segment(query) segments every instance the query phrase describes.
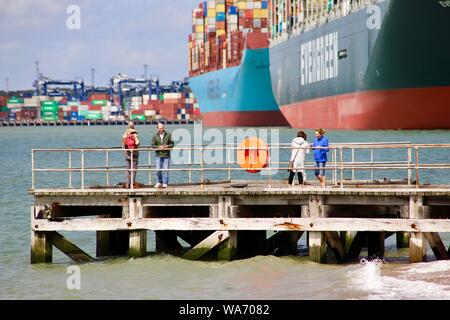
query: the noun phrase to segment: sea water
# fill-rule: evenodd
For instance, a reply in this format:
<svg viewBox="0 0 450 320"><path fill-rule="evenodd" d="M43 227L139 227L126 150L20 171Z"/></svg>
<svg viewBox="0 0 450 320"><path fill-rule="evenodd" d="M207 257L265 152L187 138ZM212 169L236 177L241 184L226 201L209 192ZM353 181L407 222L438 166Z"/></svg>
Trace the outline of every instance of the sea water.
<svg viewBox="0 0 450 320"><path fill-rule="evenodd" d="M0 299L252 299L450 299L450 261L437 261L428 247L428 263L408 264L408 249L396 249L394 236L386 240L386 256L384 261L370 261L362 260L368 252L362 251L360 261L345 265L313 263L303 255L285 257L263 256L229 262L189 261L166 254L152 254L140 259L121 258L78 265L81 277L80 290L69 290L67 286L67 268L75 263L54 248L54 264L30 265L30 208L33 204L33 198L26 193L31 188L31 149L44 148L67 148L118 147L124 127L91 127L40 127L36 128L20 127L0 128L0 163L1 169L0 202ZM448 131L331 131L326 134L331 142L385 142L448 143L450 135ZM66 236L89 254L95 256L95 232L67 232ZM449 162L450 150L436 149L421 153L421 161L439 163ZM421 182L450 184L450 171L421 172ZM49 175L41 174L36 183L67 185L68 174ZM139 126L138 130L144 147L148 145L155 130L154 126ZM403 179L407 173L403 171L375 172L375 179L392 178ZM297 134L294 129L278 129L279 143L288 143ZM403 159L406 153L400 154L386 152L375 155L376 160ZM103 176L92 174L86 178L88 184L104 184ZM39 165L68 161L65 156L50 157ZM154 233L148 231L148 252L155 249ZM110 178L113 184L124 181L122 172ZM447 249L450 243L449 234L440 234ZM147 182L148 175L140 172L137 179ZM299 249L304 249L306 244L304 235L299 243ZM286 171L280 171L275 178L285 179ZM173 182L184 177L170 174ZM289 156L287 151L280 156L284 162ZM168 130L172 132L181 126L167 126ZM193 132L192 126L185 126L186 131ZM116 164L125 165L121 157ZM74 174L73 184L79 183ZM308 131L310 141L314 132ZM143 155L140 163L145 163L146 159ZM363 160L369 156L357 155Z"/></svg>

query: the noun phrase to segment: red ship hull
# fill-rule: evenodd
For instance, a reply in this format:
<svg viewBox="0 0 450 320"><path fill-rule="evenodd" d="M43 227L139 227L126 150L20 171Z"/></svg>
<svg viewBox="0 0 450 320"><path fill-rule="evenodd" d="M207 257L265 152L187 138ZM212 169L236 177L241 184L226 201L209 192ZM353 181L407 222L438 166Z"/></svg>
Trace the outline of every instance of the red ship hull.
<svg viewBox="0 0 450 320"><path fill-rule="evenodd" d="M270 126L274 127L283 126L288 126L287 122L279 111L226 111L224 112L210 112L202 114L203 122L204 126L219 127L257 127Z"/></svg>
<svg viewBox="0 0 450 320"><path fill-rule="evenodd" d="M292 127L297 128L313 129L318 127L330 129L355 130L389 130L412 129L450 129L450 121L448 117L450 109L450 87L434 87L430 88L422 88L359 92L304 101L280 107L284 116Z"/></svg>

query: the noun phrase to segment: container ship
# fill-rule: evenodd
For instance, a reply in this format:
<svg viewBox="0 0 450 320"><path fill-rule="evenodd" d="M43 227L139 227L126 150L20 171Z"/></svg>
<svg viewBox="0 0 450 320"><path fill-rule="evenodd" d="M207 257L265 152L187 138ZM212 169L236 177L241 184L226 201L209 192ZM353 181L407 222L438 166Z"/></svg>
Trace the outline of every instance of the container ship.
<svg viewBox="0 0 450 320"><path fill-rule="evenodd" d="M273 92L283 114L291 126L297 128L314 128L374 130L391 129L450 129L450 42L444 30L450 30L450 2L434 0L407 0L364 1L336 0L332 1L273 0L269 2L270 12L271 36L270 52L271 76Z"/></svg>
<svg viewBox="0 0 450 320"><path fill-rule="evenodd" d="M189 36L189 86L198 100L204 126L286 126L287 124L279 109L272 92L270 76L269 55L268 1L209 0L201 3L192 11L193 25L193 32Z"/></svg>

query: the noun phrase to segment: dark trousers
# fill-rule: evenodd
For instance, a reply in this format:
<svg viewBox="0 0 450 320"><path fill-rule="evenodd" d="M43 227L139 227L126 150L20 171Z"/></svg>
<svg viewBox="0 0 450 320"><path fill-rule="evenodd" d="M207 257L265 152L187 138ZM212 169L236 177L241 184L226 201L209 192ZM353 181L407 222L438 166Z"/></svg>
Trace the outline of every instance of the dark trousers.
<svg viewBox="0 0 450 320"><path fill-rule="evenodd" d="M291 186L292 184L295 176L295 172L291 171L290 172L290 173L288 181ZM303 185L303 174L301 172L297 172L297 174L300 186L302 183Z"/></svg>

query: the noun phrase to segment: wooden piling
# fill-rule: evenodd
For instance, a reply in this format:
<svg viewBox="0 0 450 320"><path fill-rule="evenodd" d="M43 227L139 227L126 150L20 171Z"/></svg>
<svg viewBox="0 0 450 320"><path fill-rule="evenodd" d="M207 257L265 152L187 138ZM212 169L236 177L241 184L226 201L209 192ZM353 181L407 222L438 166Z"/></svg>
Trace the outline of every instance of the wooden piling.
<svg viewBox="0 0 450 320"><path fill-rule="evenodd" d="M410 236L408 232L396 232L396 245L397 249L408 248L410 239L409 241Z"/></svg>
<svg viewBox="0 0 450 320"><path fill-rule="evenodd" d="M309 232L308 240L309 254L311 260L320 263L327 263L327 250L326 237L324 232ZM311 195L309 198L309 210L306 211L308 217L313 218L320 218L324 216L323 196L317 196Z"/></svg>
<svg viewBox="0 0 450 320"><path fill-rule="evenodd" d="M369 232L368 235L368 254L369 258L382 258L384 257L385 233L383 232Z"/></svg>
<svg viewBox="0 0 450 320"><path fill-rule="evenodd" d="M396 245L397 249L408 248L409 246L410 238L410 234L407 232L397 232L396 235ZM409 203L408 205L404 205L400 207L400 212L399 210L400 218L404 219L408 219L409 217Z"/></svg>
<svg viewBox="0 0 450 320"><path fill-rule="evenodd" d="M32 231L31 234L31 264L44 263L52 263L52 233L48 232Z"/></svg>
<svg viewBox="0 0 450 320"><path fill-rule="evenodd" d="M218 249L217 258L218 260L231 261L235 259L236 259L237 251L237 231L229 231L229 235L227 239L219 245Z"/></svg>
<svg viewBox="0 0 450 320"><path fill-rule="evenodd" d="M273 234L267 241L267 253L277 256L294 255L298 255L298 242L304 232L292 231L280 231Z"/></svg>
<svg viewBox="0 0 450 320"><path fill-rule="evenodd" d="M128 255L131 257L144 257L147 253L147 230L133 230L129 232L129 248ZM140 219L144 218L143 208L142 203L142 198L129 198L129 209L127 215L132 219Z"/></svg>
<svg viewBox="0 0 450 320"><path fill-rule="evenodd" d="M356 235L356 232L344 231L342 231L338 233L345 251L346 251L347 253L350 248Z"/></svg>
<svg viewBox="0 0 450 320"><path fill-rule="evenodd" d="M410 233L410 243L409 254L410 262L416 263L426 261L427 249L427 243L425 238L424 233L419 231ZM421 219L423 211L423 197L419 196L410 196L409 203L409 213L410 219Z"/></svg>
<svg viewBox="0 0 450 320"><path fill-rule="evenodd" d="M336 258L337 262L341 263L347 261L347 254L339 236L338 232L334 231L328 231L323 233L325 233L326 242L328 246L333 252Z"/></svg>
<svg viewBox="0 0 450 320"><path fill-rule="evenodd" d="M96 256L99 257L107 256L111 255L110 238L110 231L97 231L96 234Z"/></svg>
<svg viewBox="0 0 450 320"><path fill-rule="evenodd" d="M357 232L348 251L348 258L352 260L356 259L359 257L362 250L365 245L367 244L368 240L368 232L360 231L361 232Z"/></svg>

